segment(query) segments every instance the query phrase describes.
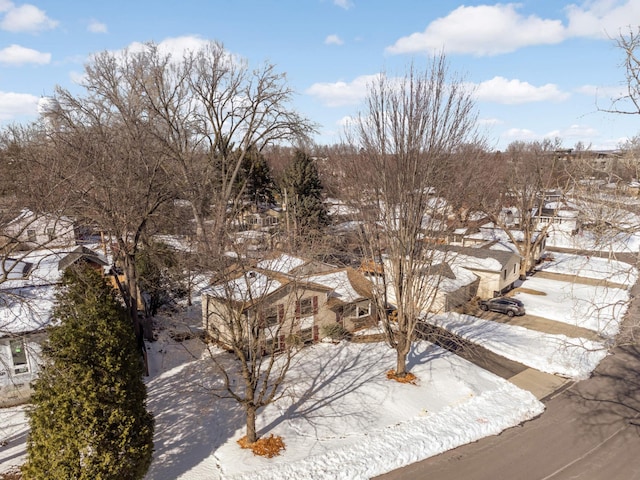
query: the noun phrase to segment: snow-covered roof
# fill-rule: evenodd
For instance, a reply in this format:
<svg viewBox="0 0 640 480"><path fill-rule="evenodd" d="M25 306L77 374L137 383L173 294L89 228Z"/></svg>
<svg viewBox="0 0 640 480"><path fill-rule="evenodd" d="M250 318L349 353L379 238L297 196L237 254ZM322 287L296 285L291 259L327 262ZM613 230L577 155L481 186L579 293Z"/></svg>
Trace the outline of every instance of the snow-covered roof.
<svg viewBox="0 0 640 480"><path fill-rule="evenodd" d="M342 269L342 270L305 277L305 281L327 287L332 291L329 296L336 298L345 303L351 303L363 298L362 294L358 292L352 282L347 269Z"/></svg>
<svg viewBox="0 0 640 480"><path fill-rule="evenodd" d="M285 274L289 273L308 262L304 259L286 254L282 254L277 257L260 261L257 265L258 268L271 271Z"/></svg>
<svg viewBox="0 0 640 480"><path fill-rule="evenodd" d="M442 274L438 280L438 289L446 293L454 292L465 286L472 284L479 277L471 271L465 268L463 264L454 260L447 264L456 278L450 278Z"/></svg>
<svg viewBox="0 0 640 480"><path fill-rule="evenodd" d="M66 216L56 215L48 213L44 213L38 214L28 209L23 209L14 219L9 222L9 225L15 224L19 224L23 221L27 221L31 222L35 219L44 219L48 220L55 219L56 222L61 222L69 224L73 224L73 220Z"/></svg>
<svg viewBox="0 0 640 480"><path fill-rule="evenodd" d="M59 282L63 272L59 271L58 266L60 260L70 253L70 249L61 249L51 250L47 249L30 252L21 257L19 261L33 264L28 276L24 278L10 278L0 284L0 290L12 289L55 284Z"/></svg>
<svg viewBox="0 0 640 480"><path fill-rule="evenodd" d="M505 242L509 242L511 241L508 234L502 229L497 227L492 223L488 223L479 227L480 231L478 234L469 235L469 238L478 238L486 240L497 240ZM516 242L520 242L524 241L524 233L520 230L508 230L514 238ZM540 232L532 232L532 238L533 242L537 238Z"/></svg>
<svg viewBox="0 0 640 480"><path fill-rule="evenodd" d="M463 247L450 245L446 246L448 262L454 265L463 267L470 270L479 270L495 272L501 272L504 267L513 257L516 253L508 250L483 248Z"/></svg>
<svg viewBox="0 0 640 480"><path fill-rule="evenodd" d="M42 330L51 324L56 289L54 285L29 287L0 291L0 338Z"/></svg>
<svg viewBox="0 0 640 480"><path fill-rule="evenodd" d="M215 297L243 303L250 303L272 293L282 287L283 283L271 276L261 272L255 271L250 271L242 275L229 281L217 284L203 290L203 293Z"/></svg>
<svg viewBox="0 0 640 480"><path fill-rule="evenodd" d="M36 331L41 330L50 323L55 297L55 287L60 281L63 272L58 270L58 262L69 253L69 249L43 250L30 252L23 256L19 261L33 264L27 277L17 277L11 276L0 284L0 337Z"/></svg>

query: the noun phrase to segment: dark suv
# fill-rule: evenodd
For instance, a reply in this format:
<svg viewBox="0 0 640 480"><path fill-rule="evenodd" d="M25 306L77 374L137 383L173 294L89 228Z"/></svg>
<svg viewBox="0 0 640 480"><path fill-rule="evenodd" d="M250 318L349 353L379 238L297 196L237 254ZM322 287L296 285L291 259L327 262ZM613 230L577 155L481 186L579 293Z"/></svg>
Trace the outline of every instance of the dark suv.
<svg viewBox="0 0 640 480"><path fill-rule="evenodd" d="M506 314L510 317L517 315L525 315L525 311L523 303L516 299L505 297L500 297L487 300L482 300L478 303L480 308L485 311L493 311Z"/></svg>

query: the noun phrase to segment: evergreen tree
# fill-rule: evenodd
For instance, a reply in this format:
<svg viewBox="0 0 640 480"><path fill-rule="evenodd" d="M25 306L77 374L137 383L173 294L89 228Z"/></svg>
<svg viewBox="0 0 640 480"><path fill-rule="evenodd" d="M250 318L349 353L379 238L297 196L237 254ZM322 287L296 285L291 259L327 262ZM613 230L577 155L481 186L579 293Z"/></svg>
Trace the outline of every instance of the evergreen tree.
<svg viewBox="0 0 640 480"><path fill-rule="evenodd" d="M244 195L246 199L257 206L261 204L268 205L275 203L273 194L274 188L274 183L269 166L263 155L258 152L254 147L247 151L246 155L241 164L241 170L238 179L239 183L243 185L245 190Z"/></svg>
<svg viewBox="0 0 640 480"><path fill-rule="evenodd" d="M32 407L28 414L31 429L27 443L27 461L23 468L24 479L66 480L71 479L142 479L150 464L153 450L153 416L146 409L146 388L142 380L143 369L131 322L126 312L98 272L85 267L80 269L68 268L64 275L61 287L57 295L54 316L60 325L50 329L49 339L43 350L45 365L33 387Z"/></svg>
<svg viewBox="0 0 640 480"><path fill-rule="evenodd" d="M282 185L282 193L284 197L289 221L293 222L293 230L296 235L308 235L320 232L324 226L328 225L328 214L322 200L323 187L319 177L317 168L312 158L298 149L292 162L288 165L283 174Z"/></svg>
<svg viewBox="0 0 640 480"><path fill-rule="evenodd" d="M177 263L175 251L166 244L161 242L151 241L143 246L136 258L136 265L140 281L140 285L142 292L148 294L149 298L150 315L155 316L159 308L167 304L171 301L171 293L175 290L176 283L170 274L176 269Z"/></svg>

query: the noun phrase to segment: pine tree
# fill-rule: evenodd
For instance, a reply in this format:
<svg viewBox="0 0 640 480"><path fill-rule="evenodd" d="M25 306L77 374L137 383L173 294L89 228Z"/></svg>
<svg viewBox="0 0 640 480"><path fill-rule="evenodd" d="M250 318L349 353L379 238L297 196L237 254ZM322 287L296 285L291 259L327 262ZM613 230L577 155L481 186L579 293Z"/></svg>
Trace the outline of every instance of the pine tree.
<svg viewBox="0 0 640 480"><path fill-rule="evenodd" d="M98 273L86 267L81 269L67 268L57 297L53 316L60 324L50 330L49 339L43 350L45 365L33 387L32 407L28 414L31 429L27 443L27 461L23 468L23 478L56 480L81 479L142 479L150 464L153 450L153 417L146 409L146 388L142 380L143 368L136 343L132 325L126 311L117 301L112 290Z"/></svg>
<svg viewBox="0 0 640 480"><path fill-rule="evenodd" d="M241 164L241 169L239 173L238 180L239 184L244 185L245 194L245 198L256 206L262 205L270 205L274 203L274 183L269 165L263 155L254 148L250 148L247 153Z"/></svg>
<svg viewBox="0 0 640 480"><path fill-rule="evenodd" d="M318 171L313 159L303 152L298 150L293 160L284 171L282 182L282 193L286 200L287 213L293 222L293 229L297 235L309 235L319 232L329 223L326 208L322 200L323 187L319 177Z"/></svg>

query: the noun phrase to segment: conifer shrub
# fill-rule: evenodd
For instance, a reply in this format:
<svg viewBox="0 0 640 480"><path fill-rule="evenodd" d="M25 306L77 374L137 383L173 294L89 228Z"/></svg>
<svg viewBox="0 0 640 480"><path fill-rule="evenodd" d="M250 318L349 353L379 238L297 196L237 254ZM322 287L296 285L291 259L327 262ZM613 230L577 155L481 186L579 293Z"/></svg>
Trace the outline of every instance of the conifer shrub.
<svg viewBox="0 0 640 480"><path fill-rule="evenodd" d="M27 443L27 461L21 470L25 479L67 480L72 479L142 479L150 465L153 449L153 417L146 407L146 387L142 380L143 368L132 325L127 313L99 273L86 267L66 269L57 297L53 315L59 325L50 329L48 342L43 349L44 366L33 386L32 407L27 411L31 429Z"/></svg>
<svg viewBox="0 0 640 480"><path fill-rule="evenodd" d="M347 330L341 325L337 323L322 326L321 331L323 337L328 338L334 341L339 341L345 339L349 339L351 335L349 331Z"/></svg>

